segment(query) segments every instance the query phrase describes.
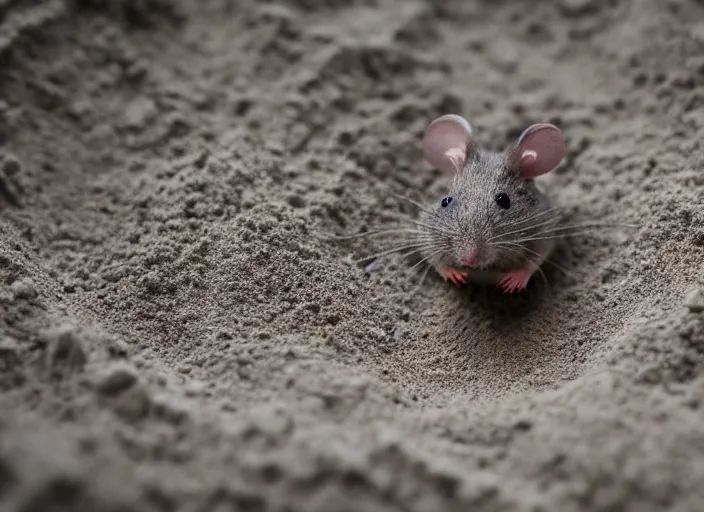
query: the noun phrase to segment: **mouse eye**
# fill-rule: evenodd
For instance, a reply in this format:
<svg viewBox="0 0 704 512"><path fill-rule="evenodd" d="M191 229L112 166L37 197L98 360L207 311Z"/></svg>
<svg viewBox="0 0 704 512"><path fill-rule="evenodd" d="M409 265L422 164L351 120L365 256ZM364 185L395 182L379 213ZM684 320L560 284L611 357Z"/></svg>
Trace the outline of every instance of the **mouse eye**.
<svg viewBox="0 0 704 512"><path fill-rule="evenodd" d="M444 208L450 205L453 200L453 198L449 196L445 196L441 201L441 206Z"/></svg>
<svg viewBox="0 0 704 512"><path fill-rule="evenodd" d="M502 208L504 209L508 209L509 208L511 203L510 199L508 195L504 193L500 193L495 196L495 200L498 205Z"/></svg>

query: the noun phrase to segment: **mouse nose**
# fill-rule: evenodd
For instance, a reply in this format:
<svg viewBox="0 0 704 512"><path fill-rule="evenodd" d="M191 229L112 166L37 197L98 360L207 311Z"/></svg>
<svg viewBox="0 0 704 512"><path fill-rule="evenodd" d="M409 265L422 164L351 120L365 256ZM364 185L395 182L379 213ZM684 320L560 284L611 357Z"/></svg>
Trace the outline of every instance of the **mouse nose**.
<svg viewBox="0 0 704 512"><path fill-rule="evenodd" d="M464 251L461 255L461 264L469 266L475 266L479 261L479 257L480 253L478 248L473 247Z"/></svg>

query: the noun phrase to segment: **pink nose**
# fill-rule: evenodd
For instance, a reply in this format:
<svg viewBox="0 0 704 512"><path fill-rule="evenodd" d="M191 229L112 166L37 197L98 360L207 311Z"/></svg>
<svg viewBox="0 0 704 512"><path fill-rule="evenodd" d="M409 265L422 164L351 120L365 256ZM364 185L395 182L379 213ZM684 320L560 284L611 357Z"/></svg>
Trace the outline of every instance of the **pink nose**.
<svg viewBox="0 0 704 512"><path fill-rule="evenodd" d="M479 260L479 249L473 248L463 252L461 256L461 260L462 264L470 266L476 265Z"/></svg>

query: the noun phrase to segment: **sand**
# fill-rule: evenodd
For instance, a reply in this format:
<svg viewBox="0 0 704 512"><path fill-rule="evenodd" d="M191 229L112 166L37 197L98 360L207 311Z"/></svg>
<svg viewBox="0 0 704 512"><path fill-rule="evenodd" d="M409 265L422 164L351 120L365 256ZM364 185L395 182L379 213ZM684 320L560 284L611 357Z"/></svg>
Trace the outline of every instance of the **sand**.
<svg viewBox="0 0 704 512"><path fill-rule="evenodd" d="M171 1L0 0L0 511L607 511L704 511L704 3L695 0L429 1L377 0ZM550 265L522 296L507 297L475 287L456 289L431 272L412 296L422 274L400 255L381 258L365 269L354 260L393 246L391 239L329 240L328 235L390 227L416 213L398 194L428 202L439 197L447 181L421 160L421 135L432 118L451 111L469 118L482 145L499 150L531 122L554 122L564 130L569 150L565 164L540 182L573 220L634 224L632 229L590 231L568 240Z"/></svg>

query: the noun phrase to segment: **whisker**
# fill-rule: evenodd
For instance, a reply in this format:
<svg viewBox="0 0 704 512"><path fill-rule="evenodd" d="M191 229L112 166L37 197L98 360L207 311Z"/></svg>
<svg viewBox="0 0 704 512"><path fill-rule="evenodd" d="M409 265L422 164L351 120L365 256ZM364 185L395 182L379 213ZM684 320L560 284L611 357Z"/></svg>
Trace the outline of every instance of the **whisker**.
<svg viewBox="0 0 704 512"><path fill-rule="evenodd" d="M557 239L590 233L593 233L594 228L616 228L624 226L604 225L596 225L570 226L563 228L557 228L538 233L534 236L512 240L513 242L522 243L530 241L545 240L550 240ZM544 236L546 235L553 235L551 236Z"/></svg>
<svg viewBox="0 0 704 512"><path fill-rule="evenodd" d="M555 230L562 229L582 228L591 227L618 228L629 228L634 229L639 227L638 225L621 223L590 222L583 222L585 223L573 224L564 224L554 228Z"/></svg>
<svg viewBox="0 0 704 512"><path fill-rule="evenodd" d="M539 234L540 231L545 228L549 228L555 225L560 219L550 219L535 224L526 226L513 231L502 233L491 238L489 241L500 240L507 237L523 234L528 234L529 231L533 231L538 230L538 233L534 233L533 236Z"/></svg>
<svg viewBox="0 0 704 512"><path fill-rule="evenodd" d="M401 259L406 258L416 253L421 253L425 251L432 251L436 248L432 247L430 248L424 248L417 250L418 249L413 249L402 254L401 255Z"/></svg>
<svg viewBox="0 0 704 512"><path fill-rule="evenodd" d="M428 265L430 265L429 260L435 256L442 253L444 249L444 247L442 247L430 253L415 264L411 267L410 271L414 271L416 268L424 263L428 263Z"/></svg>
<svg viewBox="0 0 704 512"><path fill-rule="evenodd" d="M347 240L360 238L368 236L374 236L396 234L417 234L421 235L426 233L425 231L408 228L401 228L397 229L388 229L371 231L367 231L362 233L346 235L332 235L324 236L323 239L336 240Z"/></svg>
<svg viewBox="0 0 704 512"><path fill-rule="evenodd" d="M438 212L432 209L431 208L405 196L397 194L392 194L396 197L400 199L405 200L418 207L422 211L427 214L432 218L440 220L440 216ZM431 226L423 223L417 220L411 220L414 224L419 225L428 229L432 231L440 232L447 235L453 234L446 228L442 228L441 226Z"/></svg>
<svg viewBox="0 0 704 512"><path fill-rule="evenodd" d="M546 276L544 272L540 266L536 267L536 271L540 273L543 280L546 284L549 284ZM502 247L502 248L520 256L524 255L518 250L514 248L510 247ZM542 263L544 263L548 262L548 260L546 260Z"/></svg>
<svg viewBox="0 0 704 512"><path fill-rule="evenodd" d="M506 245L492 244L496 247L500 247L500 248L508 251L521 257L523 259L524 255L520 249L524 249L522 248L524 247L517 244L513 244L517 247L505 246Z"/></svg>
<svg viewBox="0 0 704 512"><path fill-rule="evenodd" d="M428 224L422 222L418 220L411 220L411 224L412 223L417 226L422 227L433 233L438 233L450 236L452 233L448 229L441 226L432 226ZM437 218L436 216L433 217Z"/></svg>
<svg viewBox="0 0 704 512"><path fill-rule="evenodd" d="M404 196L399 194L393 193L391 194L398 199L406 201L410 203L415 206L421 210L426 212L431 213L432 211L428 205L425 205L406 196Z"/></svg>
<svg viewBox="0 0 704 512"><path fill-rule="evenodd" d="M441 233L449 236L453 234L449 229L442 226L441 219L439 213L434 211L426 211L430 218L438 221L438 223L434 226L431 225L418 219L413 219L406 217L407 222L416 226L417 227L422 227L428 230L428 231Z"/></svg>
<svg viewBox="0 0 704 512"><path fill-rule="evenodd" d="M420 244L417 243L393 248L371 255L368 255L359 259L355 261L355 264L358 264L370 259L380 257L410 249L414 249L411 253L420 251L421 250L429 249L434 247L434 244L426 243Z"/></svg>
<svg viewBox="0 0 704 512"><path fill-rule="evenodd" d="M513 231L503 232L490 238L489 242L499 238L505 237L510 235L544 227L547 227L554 223L559 222L559 215L547 219L543 219L533 224L530 224ZM516 225L523 224L528 221L520 221L522 222L514 223L506 227L515 227ZM541 215L538 215L528 220L533 220Z"/></svg>
<svg viewBox="0 0 704 512"><path fill-rule="evenodd" d="M513 227L518 226L532 222L541 217L552 215L554 219L561 217L561 213L559 207L552 207L548 209L528 217L515 222L510 223L505 226L509 227ZM544 219L539 221L539 222L543 222Z"/></svg>
<svg viewBox="0 0 704 512"><path fill-rule="evenodd" d="M539 265L536 269L540 274L543 280L546 285L549 285L549 283L544 271L542 269Z"/></svg>
<svg viewBox="0 0 704 512"><path fill-rule="evenodd" d="M562 272L566 275L574 278L575 276L563 266L558 264L552 260L547 258L542 262L549 264L553 266ZM541 255L537 252L527 247L521 245L508 242L501 242L495 245L501 247L509 249L501 244L509 244L513 246L519 247L523 250L527 251L535 256L540 257Z"/></svg>
<svg viewBox="0 0 704 512"><path fill-rule="evenodd" d="M561 215L559 207L552 207L548 209L516 222L511 223L506 226L509 227L513 227L531 222L538 218L552 214L554 214L554 218L559 218Z"/></svg>
<svg viewBox="0 0 704 512"><path fill-rule="evenodd" d="M406 302L412 298L422 286L424 283L431 268L432 268L429 264L425 270L420 279L418 283L409 293L405 299Z"/></svg>
<svg viewBox="0 0 704 512"><path fill-rule="evenodd" d="M585 231L583 232L577 232L569 234L557 234L550 236L543 236L524 238L513 240L517 243L521 244L532 241L557 240L570 236L588 233L590 231Z"/></svg>
<svg viewBox="0 0 704 512"><path fill-rule="evenodd" d="M401 225L388 229L371 230L363 233L344 235L334 235L330 234L326 235L320 235L320 238L324 240L343 240L359 238L366 236L372 236L378 234L393 234L394 230L402 231L407 233L423 235L427 234L427 232L434 233L440 233L446 235L452 235L449 231L439 226L432 226L419 220L409 218L404 216L403 220L407 222L407 225ZM426 228L423 230L414 228Z"/></svg>

